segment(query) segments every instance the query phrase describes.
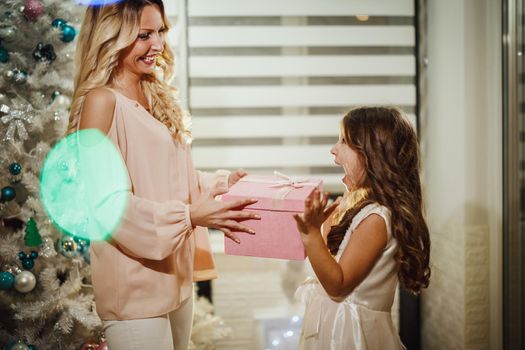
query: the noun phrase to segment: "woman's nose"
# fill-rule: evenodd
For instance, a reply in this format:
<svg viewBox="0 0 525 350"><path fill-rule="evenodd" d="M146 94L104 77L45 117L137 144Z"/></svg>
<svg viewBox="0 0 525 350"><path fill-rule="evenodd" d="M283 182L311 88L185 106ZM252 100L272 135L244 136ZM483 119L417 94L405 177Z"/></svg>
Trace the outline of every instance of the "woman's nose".
<svg viewBox="0 0 525 350"><path fill-rule="evenodd" d="M335 145L333 146L332 147L330 151L331 154L335 156L336 154L336 149Z"/></svg>
<svg viewBox="0 0 525 350"><path fill-rule="evenodd" d="M162 37L163 36L158 34L153 37L152 46L151 44L152 49L159 52L163 51L164 42L164 38Z"/></svg>

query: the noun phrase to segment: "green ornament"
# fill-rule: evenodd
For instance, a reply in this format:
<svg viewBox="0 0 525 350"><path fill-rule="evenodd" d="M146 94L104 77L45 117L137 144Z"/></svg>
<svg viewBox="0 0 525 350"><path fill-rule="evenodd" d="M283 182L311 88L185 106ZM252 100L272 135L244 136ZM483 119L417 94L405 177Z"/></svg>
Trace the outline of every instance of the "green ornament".
<svg viewBox="0 0 525 350"><path fill-rule="evenodd" d="M39 246L42 242L42 240L37 227L36 223L32 217L27 223L26 225L25 232L26 234L24 238L26 246L33 247Z"/></svg>

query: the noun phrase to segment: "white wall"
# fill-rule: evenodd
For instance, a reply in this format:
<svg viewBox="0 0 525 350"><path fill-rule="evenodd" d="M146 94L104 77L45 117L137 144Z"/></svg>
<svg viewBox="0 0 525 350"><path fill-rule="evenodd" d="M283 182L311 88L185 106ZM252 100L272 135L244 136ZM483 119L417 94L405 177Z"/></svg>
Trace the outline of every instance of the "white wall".
<svg viewBox="0 0 525 350"><path fill-rule="evenodd" d="M422 296L423 349L501 349L501 196L502 166L501 115L500 0L429 0L427 11L428 21L427 116L422 129L424 144L424 177L427 211L431 232L432 248L431 259L432 269L431 286Z"/></svg>

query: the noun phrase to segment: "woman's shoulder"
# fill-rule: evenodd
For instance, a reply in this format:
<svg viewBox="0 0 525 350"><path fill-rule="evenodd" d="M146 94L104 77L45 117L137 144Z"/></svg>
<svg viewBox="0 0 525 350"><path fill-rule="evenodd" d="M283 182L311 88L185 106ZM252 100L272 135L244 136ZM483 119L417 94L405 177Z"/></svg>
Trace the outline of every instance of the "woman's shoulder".
<svg viewBox="0 0 525 350"><path fill-rule="evenodd" d="M86 95L82 109L80 125L80 129L89 128L96 128L107 134L111 126L113 118L113 113L116 102L115 94L110 90L104 87L98 87L89 91Z"/></svg>
<svg viewBox="0 0 525 350"><path fill-rule="evenodd" d="M86 94L86 98L85 103L89 102L99 104L103 104L107 106L114 105L116 102L116 97L112 90L106 87L97 87L92 89Z"/></svg>

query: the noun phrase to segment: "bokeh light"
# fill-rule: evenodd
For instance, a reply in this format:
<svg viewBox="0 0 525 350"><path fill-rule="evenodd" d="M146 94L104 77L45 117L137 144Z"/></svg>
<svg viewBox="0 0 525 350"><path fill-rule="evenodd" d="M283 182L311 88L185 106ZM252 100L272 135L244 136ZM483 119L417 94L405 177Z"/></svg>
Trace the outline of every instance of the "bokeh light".
<svg viewBox="0 0 525 350"><path fill-rule="evenodd" d="M124 0L75 0L79 5L88 6L102 6L109 5L123 1Z"/></svg>
<svg viewBox="0 0 525 350"><path fill-rule="evenodd" d="M108 239L117 228L126 209L130 188L128 174L120 153L110 140L103 133L96 129L84 129L69 135L59 141L48 154L41 171L40 184L40 196L45 209L54 224L68 235L93 241Z"/></svg>

